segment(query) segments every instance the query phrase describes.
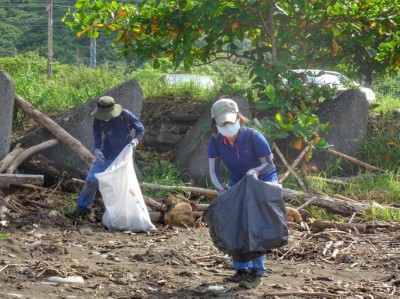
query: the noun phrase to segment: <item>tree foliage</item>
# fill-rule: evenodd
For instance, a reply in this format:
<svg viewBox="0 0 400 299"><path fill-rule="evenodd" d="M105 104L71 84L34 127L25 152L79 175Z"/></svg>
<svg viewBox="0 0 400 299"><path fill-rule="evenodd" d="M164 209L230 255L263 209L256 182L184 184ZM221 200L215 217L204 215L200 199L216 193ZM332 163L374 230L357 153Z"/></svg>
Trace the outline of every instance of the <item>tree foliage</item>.
<svg viewBox="0 0 400 299"><path fill-rule="evenodd" d="M0 57L12 57L19 54L32 52L36 52L42 57L47 57L48 49L48 20L49 12L47 8L48 4L48 0L0 0ZM67 11L68 7L73 7L74 1L68 0L53 0L52 40L53 50L53 57L56 61L67 64L75 64L79 63L89 65L90 55L90 39L86 37L78 39L68 26L60 21ZM122 58L118 51L112 47L112 37L106 37L97 41L97 47L96 56L98 65L105 63L121 63Z"/></svg>
<svg viewBox="0 0 400 299"><path fill-rule="evenodd" d="M77 0L74 11L68 12L64 21L80 36L86 35L91 38L98 38L100 34L113 35L115 44L119 45L125 57L134 57L138 61L152 60L155 68L159 68L162 58L167 58L176 66L183 65L187 69L199 64L204 64L221 59L227 59L246 66L253 86L245 91L247 96L257 102L258 106L271 112L273 120L264 122L264 127L268 134L277 138L285 137L290 131L307 142L315 139L317 132L327 128L326 124L320 124L318 118L313 116L314 109L327 98L332 97L331 90L308 88L298 75L289 71L293 68L335 68L338 64L371 82L373 74L380 74L387 70L394 74L399 69L400 59L398 26L400 25L399 0L360 0L356 1L336 0L231 0L146 0L137 5L115 1L101 1ZM321 147L327 146L317 138Z"/></svg>
<svg viewBox="0 0 400 299"><path fill-rule="evenodd" d="M182 63L189 68L196 63L207 63L224 55L229 58L242 57L268 65L273 61L289 58L293 65L307 61L327 59L333 63L337 63L334 58L341 54L339 62L344 58L350 58L348 63L361 64L352 59L356 54L363 57L364 62L369 57L375 58L381 43L396 40L397 29L400 21L398 0L352 1L301 0L281 1L212 1L181 0L159 1L153 0L143 1L139 6L115 1L96 1L78 0L75 5L76 9L71 15L74 19L66 21L80 36L87 33L89 37L97 38L102 30L107 34L116 33L115 42L122 43L125 56L134 53L140 59L154 59L156 67L160 57L169 57L177 65ZM240 52L240 43L250 41L248 50ZM398 61L388 61L385 67L390 66ZM359 45L363 45L365 49L361 51Z"/></svg>

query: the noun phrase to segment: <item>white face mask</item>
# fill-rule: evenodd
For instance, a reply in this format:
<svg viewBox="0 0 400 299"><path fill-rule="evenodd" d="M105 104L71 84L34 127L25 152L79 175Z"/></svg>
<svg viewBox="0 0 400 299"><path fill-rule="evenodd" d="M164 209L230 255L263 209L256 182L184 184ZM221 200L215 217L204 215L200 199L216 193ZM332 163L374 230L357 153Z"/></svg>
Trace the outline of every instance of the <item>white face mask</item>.
<svg viewBox="0 0 400 299"><path fill-rule="evenodd" d="M240 123L238 119L235 123L231 124L226 124L225 126L221 127L217 125L218 126L216 126L219 133L226 137L230 137L234 136L238 132L240 128Z"/></svg>

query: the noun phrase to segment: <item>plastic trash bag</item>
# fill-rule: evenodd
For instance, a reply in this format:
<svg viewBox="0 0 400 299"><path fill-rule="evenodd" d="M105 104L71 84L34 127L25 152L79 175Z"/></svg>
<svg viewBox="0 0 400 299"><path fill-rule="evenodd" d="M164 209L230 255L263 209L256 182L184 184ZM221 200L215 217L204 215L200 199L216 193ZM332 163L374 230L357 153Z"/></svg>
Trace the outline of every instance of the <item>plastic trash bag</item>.
<svg viewBox="0 0 400 299"><path fill-rule="evenodd" d="M280 184L261 181L250 175L246 175L243 179L216 199L206 210L203 214L203 219L208 225L211 238L214 245L224 253L229 254L235 260L239 262L247 262L267 253L269 250L283 246L288 243L288 231L286 221L286 212L283 201L282 188Z"/></svg>
<svg viewBox="0 0 400 299"><path fill-rule="evenodd" d="M141 191L134 169L133 160L133 149L131 145L127 145L116 158L110 166L103 172L95 175L99 182L99 189L102 195L105 207L105 212L102 218L103 223L109 230L120 230L136 232L153 230L156 228L152 223L146 206Z"/></svg>

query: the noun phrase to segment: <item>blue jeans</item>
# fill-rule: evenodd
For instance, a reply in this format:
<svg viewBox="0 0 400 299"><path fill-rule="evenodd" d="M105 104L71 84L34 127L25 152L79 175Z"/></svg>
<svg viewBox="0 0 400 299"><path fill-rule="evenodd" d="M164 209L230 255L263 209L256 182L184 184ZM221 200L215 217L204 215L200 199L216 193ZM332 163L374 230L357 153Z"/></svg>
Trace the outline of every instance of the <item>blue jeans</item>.
<svg viewBox="0 0 400 299"><path fill-rule="evenodd" d="M106 159L105 160L104 164L101 164L97 161L93 163L87 175L83 189L80 194L77 200L77 205L82 208L85 214L89 214L90 210L89 206L91 205L94 200L99 186L99 182L95 176L96 173L104 172L105 170L114 160Z"/></svg>
<svg viewBox="0 0 400 299"><path fill-rule="evenodd" d="M261 276L263 276L267 269L265 268L264 263L266 259L266 255L263 255L253 260L246 262L238 262L233 259L232 261L234 269L237 270L244 270L249 271L254 270Z"/></svg>

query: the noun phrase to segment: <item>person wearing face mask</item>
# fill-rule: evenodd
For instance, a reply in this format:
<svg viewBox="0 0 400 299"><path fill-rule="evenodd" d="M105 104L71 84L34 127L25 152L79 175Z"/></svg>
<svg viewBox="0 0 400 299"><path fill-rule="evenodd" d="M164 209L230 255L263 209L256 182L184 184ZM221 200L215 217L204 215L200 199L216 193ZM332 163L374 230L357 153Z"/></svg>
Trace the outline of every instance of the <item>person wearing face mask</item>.
<svg viewBox="0 0 400 299"><path fill-rule="evenodd" d="M125 147L126 145L130 144L135 148L143 137L145 129L140 120L129 110L123 109L121 105L115 103L115 99L110 96L101 96L98 101L95 110L90 114L94 117L93 124L93 142L94 152L96 159L92 165L87 175L83 189L79 195L76 208L71 212L65 214L66 217L74 220L80 218L84 217L90 213L90 206L94 200L99 186L98 180L95 176L96 173L104 172L108 167Z"/></svg>
<svg viewBox="0 0 400 299"><path fill-rule="evenodd" d="M273 155L270 147L264 136L256 130L246 127L247 119L239 112L238 105L233 100L224 98L217 101L212 105L211 112L212 119L211 126L213 135L209 138L208 147L209 169L210 178L218 193L220 195L227 190L224 185L220 173L221 160L228 170L229 174L228 188L236 184L247 174L252 175L260 180L268 182L278 182L278 177L276 168L273 162ZM261 284L261 279L266 271L264 264L266 256L263 255L255 259L247 262L240 262L232 260L233 268L237 271L233 276L225 278L224 281L239 283L240 286L247 288L253 288Z"/></svg>

